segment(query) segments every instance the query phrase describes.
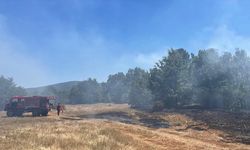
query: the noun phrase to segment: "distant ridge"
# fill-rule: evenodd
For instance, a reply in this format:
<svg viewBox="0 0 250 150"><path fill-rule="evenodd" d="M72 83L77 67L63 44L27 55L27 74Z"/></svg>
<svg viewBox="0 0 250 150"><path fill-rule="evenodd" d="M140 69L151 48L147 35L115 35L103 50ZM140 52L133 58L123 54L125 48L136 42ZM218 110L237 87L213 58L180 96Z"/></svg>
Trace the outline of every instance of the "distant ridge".
<svg viewBox="0 0 250 150"><path fill-rule="evenodd" d="M31 88L27 88L25 89L26 91L29 96L36 95L54 95L53 90L58 91L69 91L73 86L77 85L80 81L67 81L69 82L64 82L50 85L38 87Z"/></svg>

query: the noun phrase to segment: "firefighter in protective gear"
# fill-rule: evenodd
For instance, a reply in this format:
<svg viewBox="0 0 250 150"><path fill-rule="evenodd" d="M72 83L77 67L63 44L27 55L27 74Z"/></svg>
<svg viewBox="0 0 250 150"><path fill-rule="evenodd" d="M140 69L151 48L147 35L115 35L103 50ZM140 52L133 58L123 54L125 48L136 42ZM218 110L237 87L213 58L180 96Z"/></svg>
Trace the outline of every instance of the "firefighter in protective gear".
<svg viewBox="0 0 250 150"><path fill-rule="evenodd" d="M62 107L60 103L58 103L57 108L57 114L59 117Z"/></svg>

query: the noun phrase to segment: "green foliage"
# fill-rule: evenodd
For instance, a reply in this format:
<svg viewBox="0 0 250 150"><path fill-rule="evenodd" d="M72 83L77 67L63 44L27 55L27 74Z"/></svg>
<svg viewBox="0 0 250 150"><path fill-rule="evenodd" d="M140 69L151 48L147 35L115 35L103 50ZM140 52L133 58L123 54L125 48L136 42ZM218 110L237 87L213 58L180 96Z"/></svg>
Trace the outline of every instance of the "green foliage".
<svg viewBox="0 0 250 150"><path fill-rule="evenodd" d="M147 109L152 107L152 100L153 96L148 88L149 84L149 73L144 70L139 68L134 68L136 69L129 69L129 70L126 75L127 81L129 88L128 98L129 102L130 105L136 108L140 108Z"/></svg>
<svg viewBox="0 0 250 150"><path fill-rule="evenodd" d="M181 103L185 103L185 99L186 100L190 98L190 91L191 85L189 76L190 56L187 51L183 49L179 49L175 50L171 49L169 52L167 57L163 57L163 59L159 61L154 68L150 70L150 87L157 101L162 101L165 105L167 107L176 107Z"/></svg>
<svg viewBox="0 0 250 150"><path fill-rule="evenodd" d="M79 84L72 88L70 92L69 99L71 100L70 103L78 104L83 103L90 103L105 102L102 95L102 88L100 84L94 79L88 79L88 80L80 82Z"/></svg>
<svg viewBox="0 0 250 150"><path fill-rule="evenodd" d="M250 89L250 59L244 50L236 50L235 55L227 52L220 56L215 49L200 50L197 55L191 54L191 59L189 54L184 49L175 49L177 50L170 49L168 56L159 61L154 68L150 70L150 87L156 98L155 101L157 102L161 101L167 107L177 108L185 105L197 103L206 108L222 108L234 111L244 108L249 107Z"/></svg>
<svg viewBox="0 0 250 150"><path fill-rule="evenodd" d="M127 103L128 101L128 93L129 89L127 84L126 81L126 77L123 72L122 74L121 72L113 75L111 75L109 76L106 84L107 90L107 94L109 101L116 103Z"/></svg>
<svg viewBox="0 0 250 150"><path fill-rule="evenodd" d="M138 108L143 108L151 106L152 96L151 92L148 88L149 82L149 73L139 68L131 69L125 74L123 73L119 73L112 75L110 75L106 83L99 83L94 79L90 79L86 81L81 82L70 90L68 99L70 99L69 103L73 103L77 104L82 103L92 103L103 102L124 103L128 103Z"/></svg>
<svg viewBox="0 0 250 150"><path fill-rule="evenodd" d="M77 104L82 103L96 103L101 102L128 103L132 106L138 108L145 108L154 107L155 109L174 108L180 108L190 106L201 106L204 108L220 108L233 111L237 111L241 109L250 108L250 59L247 55L246 51L238 49L233 54L228 52L220 54L214 49L201 50L196 54L189 54L185 49L170 49L167 56L163 57L149 72L139 68L129 69L126 74L120 72L109 76L107 82L99 83L94 79L90 79L79 82L75 81L66 83L57 84L53 86L42 87L42 90L29 89L29 91L38 92L39 95L52 95L57 96L60 102ZM16 86L11 78L6 79L2 75L0 78L0 105L2 106L5 100L14 95L25 95L24 89Z"/></svg>
<svg viewBox="0 0 250 150"><path fill-rule="evenodd" d="M4 76L0 76L0 109L3 109L5 102L13 96L22 96L26 95L26 90L21 87L17 87L12 78L5 78Z"/></svg>

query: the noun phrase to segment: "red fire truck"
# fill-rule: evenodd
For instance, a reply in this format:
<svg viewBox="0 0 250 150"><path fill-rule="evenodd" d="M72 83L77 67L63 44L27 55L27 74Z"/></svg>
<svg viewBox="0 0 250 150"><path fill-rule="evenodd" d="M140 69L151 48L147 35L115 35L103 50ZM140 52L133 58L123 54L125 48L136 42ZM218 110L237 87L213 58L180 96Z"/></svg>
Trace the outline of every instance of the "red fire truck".
<svg viewBox="0 0 250 150"><path fill-rule="evenodd" d="M54 104L50 103L50 100L55 100L55 97L51 96L45 97L47 96L34 96L30 97L22 96L13 96L5 106L4 110L7 112L7 116L9 117L18 116L22 116L23 113L28 112L32 112L32 115L35 116L47 116L53 105Z"/></svg>

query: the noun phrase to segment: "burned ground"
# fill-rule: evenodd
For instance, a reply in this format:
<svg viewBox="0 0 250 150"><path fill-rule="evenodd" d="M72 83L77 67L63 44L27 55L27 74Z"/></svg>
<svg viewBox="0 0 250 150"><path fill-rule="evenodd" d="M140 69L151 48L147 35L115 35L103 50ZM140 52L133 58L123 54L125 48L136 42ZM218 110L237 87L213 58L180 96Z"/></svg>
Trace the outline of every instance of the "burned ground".
<svg viewBox="0 0 250 150"><path fill-rule="evenodd" d="M233 112L228 112L221 110L182 110L177 112L184 114L190 117L197 122L202 122L202 124L207 126L212 129L220 130L226 133L228 134L224 137L225 141L231 142L232 141L250 144L250 114L248 113L243 113L237 112L239 113Z"/></svg>

